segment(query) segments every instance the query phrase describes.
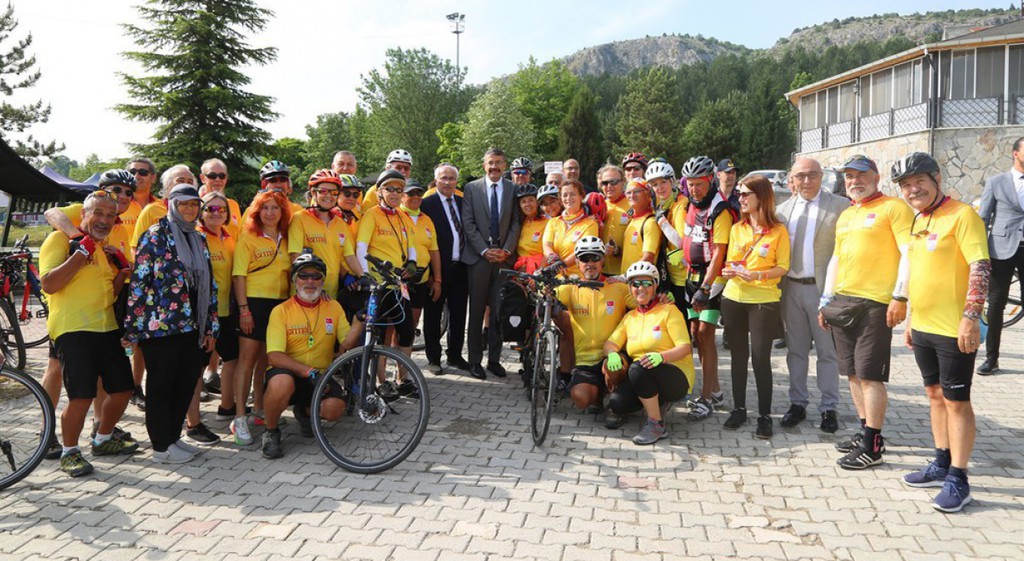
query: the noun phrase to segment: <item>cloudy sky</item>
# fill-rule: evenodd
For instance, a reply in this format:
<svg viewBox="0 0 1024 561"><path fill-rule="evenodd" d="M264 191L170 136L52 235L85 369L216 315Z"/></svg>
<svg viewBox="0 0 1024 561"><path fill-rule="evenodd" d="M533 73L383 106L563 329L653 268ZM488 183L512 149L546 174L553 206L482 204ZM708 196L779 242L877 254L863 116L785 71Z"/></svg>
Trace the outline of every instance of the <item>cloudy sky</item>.
<svg viewBox="0 0 1024 561"><path fill-rule="evenodd" d="M531 54L542 62L570 54L587 46L663 33L700 34L755 48L767 48L796 28L847 17L882 13L1006 6L1008 1L934 0L866 0L849 2L778 0L774 2L735 0L726 4L692 0L554 2L522 1L502 3L478 1L263 0L262 4L276 12L263 33L251 39L252 46L277 46L279 59L267 67L251 68L251 91L275 97L274 109L282 116L266 127L276 137L305 137L304 129L318 114L353 110L361 75L383 64L386 48L423 48L455 60L455 39L445 15L456 11L466 15L465 31L461 37L461 65L468 68L467 80L478 84L515 71ZM147 141L148 126L126 121L111 109L115 104L129 101L115 73L137 71L119 53L135 48L119 28L125 22L139 23L135 8L140 0L12 0L20 24L14 36L34 35L33 51L43 75L35 89L14 98L14 102L41 98L52 105L51 121L32 131L39 137L64 142L67 156L80 161L93 152L104 159L129 155L123 143Z"/></svg>

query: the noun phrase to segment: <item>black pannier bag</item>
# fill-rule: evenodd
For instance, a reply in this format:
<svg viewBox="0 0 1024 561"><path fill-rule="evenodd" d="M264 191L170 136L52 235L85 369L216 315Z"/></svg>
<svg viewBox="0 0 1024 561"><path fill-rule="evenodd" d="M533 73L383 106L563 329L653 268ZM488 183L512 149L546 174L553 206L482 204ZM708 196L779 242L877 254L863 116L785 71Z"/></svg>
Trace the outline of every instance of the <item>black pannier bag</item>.
<svg viewBox="0 0 1024 561"><path fill-rule="evenodd" d="M501 302L499 323L503 342L524 342L533 322L533 309L526 289L520 284L512 280L508 280L501 286L500 293Z"/></svg>

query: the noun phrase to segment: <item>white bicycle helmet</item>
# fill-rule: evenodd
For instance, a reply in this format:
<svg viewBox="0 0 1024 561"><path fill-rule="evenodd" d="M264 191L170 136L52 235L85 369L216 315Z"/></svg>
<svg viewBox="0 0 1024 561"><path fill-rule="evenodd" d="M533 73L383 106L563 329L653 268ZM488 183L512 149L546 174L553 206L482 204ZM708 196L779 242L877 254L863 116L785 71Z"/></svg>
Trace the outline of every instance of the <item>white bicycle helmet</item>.
<svg viewBox="0 0 1024 561"><path fill-rule="evenodd" d="M645 261L639 261L629 266L625 275L627 283L628 282L637 277L651 277L657 286L659 279L659 272L655 265Z"/></svg>
<svg viewBox="0 0 1024 561"><path fill-rule="evenodd" d="M667 178L673 181L675 180L675 173L671 165L667 162L653 161L649 165L645 173L645 180L650 181L659 178Z"/></svg>
<svg viewBox="0 0 1024 561"><path fill-rule="evenodd" d="M574 254L577 258L587 254L595 254L604 257L605 253L605 246L603 241L599 238L595 236L583 236L576 242Z"/></svg>
<svg viewBox="0 0 1024 561"><path fill-rule="evenodd" d="M680 173L681 177L686 178L696 178L701 177L714 176L716 172L716 168L714 163L708 156L697 156L688 160L681 168Z"/></svg>
<svg viewBox="0 0 1024 561"><path fill-rule="evenodd" d="M389 164L393 162L403 162L412 165L412 158L411 154L407 151L403 149L396 149L390 152L386 160L386 164Z"/></svg>
<svg viewBox="0 0 1024 561"><path fill-rule="evenodd" d="M537 193L537 200L540 201L544 198L550 196L559 197L559 189L560 191L559 185L547 184L541 187L540 187Z"/></svg>

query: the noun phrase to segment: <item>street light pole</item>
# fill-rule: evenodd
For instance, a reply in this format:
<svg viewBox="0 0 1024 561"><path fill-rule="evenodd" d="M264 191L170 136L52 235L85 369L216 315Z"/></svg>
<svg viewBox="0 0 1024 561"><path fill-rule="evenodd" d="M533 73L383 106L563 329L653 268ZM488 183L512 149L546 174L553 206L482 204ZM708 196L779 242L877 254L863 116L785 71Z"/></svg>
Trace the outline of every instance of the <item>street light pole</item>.
<svg viewBox="0 0 1024 561"><path fill-rule="evenodd" d="M452 27L452 31L456 36L456 43L457 47L456 52L456 58L457 76L461 77L460 52L460 36L464 31L464 25L465 15L458 12L450 13L446 17L451 23Z"/></svg>

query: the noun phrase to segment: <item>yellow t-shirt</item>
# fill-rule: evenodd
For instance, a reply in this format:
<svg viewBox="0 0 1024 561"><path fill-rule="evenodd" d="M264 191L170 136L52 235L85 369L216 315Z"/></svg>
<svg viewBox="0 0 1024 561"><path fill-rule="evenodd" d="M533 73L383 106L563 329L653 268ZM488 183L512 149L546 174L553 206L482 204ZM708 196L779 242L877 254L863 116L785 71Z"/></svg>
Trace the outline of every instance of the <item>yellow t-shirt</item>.
<svg viewBox="0 0 1024 561"><path fill-rule="evenodd" d="M626 213L629 207L624 210L618 206L608 203L608 213L602 234L602 240L607 245L612 242L617 247L622 248L625 231L630 221ZM616 275L625 271L621 264L622 255L606 255L603 269L605 274Z"/></svg>
<svg viewBox="0 0 1024 561"><path fill-rule="evenodd" d="M561 286L557 290L557 298L568 310L574 338L575 362L577 366L598 364L604 359L603 346L627 312L627 301L629 297L629 289L625 283L605 284L601 289L584 288L572 285Z"/></svg>
<svg viewBox="0 0 1024 561"><path fill-rule="evenodd" d="M402 266L410 258L410 233L415 229L408 215L403 212L399 212L389 215L380 206L373 206L365 212L359 224L357 243L367 243L367 253L397 266Z"/></svg>
<svg viewBox="0 0 1024 561"><path fill-rule="evenodd" d="M661 245L662 233L652 213L648 213L641 216L633 217L627 225L623 235L621 263L621 268L623 273L633 264L641 260L645 252L651 252L656 256Z"/></svg>
<svg viewBox="0 0 1024 561"><path fill-rule="evenodd" d="M777 224L762 235L760 231L756 233L749 222L742 221L733 225L730 234L726 268L731 262L744 261L746 269L751 272L766 271L778 266L788 270L790 265L790 242L788 232L784 224ZM759 280L749 282L737 277L729 278L722 295L736 302L752 304L777 302L781 301L780 278Z"/></svg>
<svg viewBox="0 0 1024 561"><path fill-rule="evenodd" d="M518 257L540 256L543 255L543 248L542 243L546 226L549 221L547 217L542 215L535 219L522 223L517 248L517 253Z"/></svg>
<svg viewBox="0 0 1024 561"><path fill-rule="evenodd" d="M133 199L124 213L120 214L119 217L124 225L125 228L129 235L128 238L133 234L136 223L143 209L137 202Z"/></svg>
<svg viewBox="0 0 1024 561"><path fill-rule="evenodd" d="M79 270L65 287L54 293L48 293L49 314L47 320L47 327L50 338L55 340L63 334L71 332L109 332L118 329L113 308L114 301L113 284L116 271L104 252L98 250L90 257L88 263ZM62 232L54 231L47 236L40 250L39 259L40 276L44 276L68 260L71 239Z"/></svg>
<svg viewBox="0 0 1024 561"><path fill-rule="evenodd" d="M312 307L301 301L295 296L276 306L272 311L268 324L266 336L266 353L282 352L291 358L311 367L325 372L330 366L334 358L336 345L344 341L350 329L350 325L340 304L335 300L322 300Z"/></svg>
<svg viewBox="0 0 1024 561"><path fill-rule="evenodd" d="M417 260L416 258L417 267L426 269L419 281L421 283L427 281L431 273L430 268L430 251L439 251L437 236L437 231L430 217L421 212L415 218L407 214L413 223L412 234L412 239L413 245L416 249Z"/></svg>
<svg viewBox="0 0 1024 561"><path fill-rule="evenodd" d="M900 256L899 247L909 243L910 228L913 221L913 211L902 199L885 196L881 196L864 203L855 205L843 211L837 222L834 254L838 259L838 272L835 286L837 294L866 298L886 305L891 301L897 278Z"/></svg>
<svg viewBox="0 0 1024 561"><path fill-rule="evenodd" d="M918 217L916 226L923 235L913 234L908 251L910 263L909 300L912 330L949 337L957 337L968 290L969 264L989 258L986 230L980 217L969 204L950 199L941 204L931 215Z"/></svg>
<svg viewBox="0 0 1024 561"><path fill-rule="evenodd" d="M634 310L628 312L614 330L608 340L614 343L635 361L648 352L664 352L682 344L690 344L690 339L687 324L683 315L674 304L660 304L645 312ZM686 376L689 388L694 387L694 368L692 354L687 354L683 359L669 363L679 368Z"/></svg>
<svg viewBox="0 0 1024 561"><path fill-rule="evenodd" d="M599 223L592 216L583 216L570 225L564 218L560 217L548 220L543 237L543 242L551 245L554 250L564 261L574 254L576 241L585 236L599 236ZM580 274L577 263L565 271L566 276Z"/></svg>
<svg viewBox="0 0 1024 561"><path fill-rule="evenodd" d="M677 195L676 201L673 201L666 214L666 218L681 237L685 235L685 220L689 203L687 199L681 195ZM667 267L671 283L682 287L685 283L688 269L684 259L677 267L670 264ZM678 248L665 238L666 249L666 253Z"/></svg>
<svg viewBox="0 0 1024 561"><path fill-rule="evenodd" d="M327 267L324 289L326 294L333 298L337 295L341 275L349 272L344 260L344 255L354 255L354 243L348 226L343 220L332 215L329 223L325 224L315 209L307 209L291 216L288 235L288 253L302 253L304 248L311 248L314 254L323 259Z"/></svg>
<svg viewBox="0 0 1024 561"><path fill-rule="evenodd" d="M236 243L232 266L232 277L242 276L246 277L246 296L255 298L284 299L289 296L290 284L289 272L291 263L288 253L288 239L282 239L279 246L277 240L261 234L257 235L244 230Z"/></svg>
<svg viewBox="0 0 1024 561"><path fill-rule="evenodd" d="M141 212L136 222L132 237L130 242L133 252L138 245L138 241L145 232L153 225L168 214L167 202L164 200L159 200L146 206Z"/></svg>
<svg viewBox="0 0 1024 561"><path fill-rule="evenodd" d="M631 207L627 198L623 195L619 200L614 202L609 199L606 199L606 204L610 213L613 207L624 213L628 212Z"/></svg>
<svg viewBox="0 0 1024 561"><path fill-rule="evenodd" d="M368 188L362 199L360 206L361 211L365 214L372 208L379 205L379 199L377 193L377 185L375 184Z"/></svg>
<svg viewBox="0 0 1024 561"><path fill-rule="evenodd" d="M132 248L130 245L130 236L132 231L122 217L129 212L127 209L126 212L118 216L119 220L114 226L104 241L104 245L111 245L120 249L130 263L134 261ZM58 208L72 223L77 229L81 227L82 212L84 205L81 203L75 203L62 207ZM137 206L133 200L129 207L129 211L132 204Z"/></svg>
<svg viewBox="0 0 1024 561"><path fill-rule="evenodd" d="M218 310L218 317L228 317L230 313L230 305L232 286L232 275L233 257L237 241L228 232L226 226L222 227L220 236L215 236L206 231L200 224L196 229L205 236L211 261L213 276L217 286Z"/></svg>
<svg viewBox="0 0 1024 561"><path fill-rule="evenodd" d="M228 234L233 238L237 240L242 226L242 214L238 203L233 199L227 199L229 211L228 219L222 227L227 230Z"/></svg>

